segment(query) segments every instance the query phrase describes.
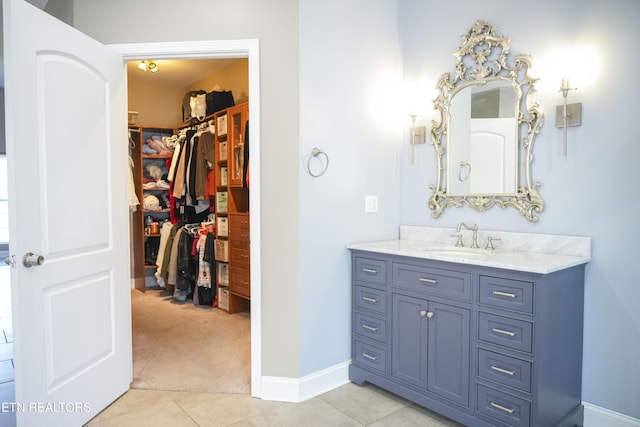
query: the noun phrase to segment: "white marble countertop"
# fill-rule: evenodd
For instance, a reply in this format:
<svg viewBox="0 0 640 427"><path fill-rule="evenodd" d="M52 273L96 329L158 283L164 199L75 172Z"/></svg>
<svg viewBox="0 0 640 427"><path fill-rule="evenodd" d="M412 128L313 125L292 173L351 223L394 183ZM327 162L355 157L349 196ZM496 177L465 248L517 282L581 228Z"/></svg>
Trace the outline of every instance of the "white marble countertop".
<svg viewBox="0 0 640 427"><path fill-rule="evenodd" d="M400 239L394 240L347 244L348 249L359 250L474 265L544 274L591 262L590 237L547 235L488 231L478 235L478 241L481 247L485 247L486 237L490 236L501 240L494 242L495 250L455 248L455 239L451 239L451 235L456 230L430 227L401 226ZM469 236L464 235L467 242L471 235L469 231Z"/></svg>

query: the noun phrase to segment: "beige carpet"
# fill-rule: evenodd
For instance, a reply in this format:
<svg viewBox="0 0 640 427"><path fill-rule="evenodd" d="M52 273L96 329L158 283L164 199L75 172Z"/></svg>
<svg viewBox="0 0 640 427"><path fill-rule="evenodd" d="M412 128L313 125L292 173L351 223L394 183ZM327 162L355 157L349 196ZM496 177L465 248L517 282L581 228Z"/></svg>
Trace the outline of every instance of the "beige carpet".
<svg viewBox="0 0 640 427"><path fill-rule="evenodd" d="M184 303L174 303L166 292L159 290L149 290L145 293L132 289L133 371L132 388L143 389L200 392L250 393L250 320L248 312L231 315L217 308L195 306L190 300Z"/></svg>

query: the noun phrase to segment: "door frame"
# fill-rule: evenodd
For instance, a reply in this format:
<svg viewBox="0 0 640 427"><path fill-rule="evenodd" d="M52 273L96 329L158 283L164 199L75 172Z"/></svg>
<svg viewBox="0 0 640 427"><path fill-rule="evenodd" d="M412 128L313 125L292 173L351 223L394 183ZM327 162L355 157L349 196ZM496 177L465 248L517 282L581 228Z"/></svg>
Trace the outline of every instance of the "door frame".
<svg viewBox="0 0 640 427"><path fill-rule="evenodd" d="M242 40L226 40L179 42L138 43L124 44L107 44L122 55L125 61L140 60L149 58L164 59L248 58L249 101L250 111L249 131L251 138L249 149L249 157L251 161L251 188L249 199L252 215L250 215L251 242L250 249L251 266L250 270L251 294L251 397L261 398L262 355L261 326L261 229L260 214L261 210L260 155L260 66L259 39L244 39ZM126 66L123 70L126 79Z"/></svg>

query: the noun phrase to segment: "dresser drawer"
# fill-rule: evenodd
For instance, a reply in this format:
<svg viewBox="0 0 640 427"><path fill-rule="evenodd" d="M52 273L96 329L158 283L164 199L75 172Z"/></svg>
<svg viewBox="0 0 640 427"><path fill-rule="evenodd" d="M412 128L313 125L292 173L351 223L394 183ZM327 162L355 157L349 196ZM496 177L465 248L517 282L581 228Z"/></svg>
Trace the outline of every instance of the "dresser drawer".
<svg viewBox="0 0 640 427"><path fill-rule="evenodd" d="M374 311L383 314L385 314L387 310L386 295L386 291L378 289L365 287L358 284L355 288L355 299L354 303L356 308L360 308Z"/></svg>
<svg viewBox="0 0 640 427"><path fill-rule="evenodd" d="M232 265L249 267L250 262L250 248L249 244L245 243L240 243L232 242L229 246L229 260Z"/></svg>
<svg viewBox="0 0 640 427"><path fill-rule="evenodd" d="M510 310L528 313L533 313L533 283L529 282L486 276L480 276L479 303L502 309Z"/></svg>
<svg viewBox="0 0 640 427"><path fill-rule="evenodd" d="M478 350L478 376L490 380L527 392L531 392L531 362L526 361L482 349Z"/></svg>
<svg viewBox="0 0 640 427"><path fill-rule="evenodd" d="M355 351L354 358L357 363L362 366L374 369L383 373L387 372L386 363L386 350L370 345L369 345L357 340L355 342Z"/></svg>
<svg viewBox="0 0 640 427"><path fill-rule="evenodd" d="M245 268L240 268L230 265L229 270L229 289L231 292L239 294L248 298L250 297L250 273L249 269Z"/></svg>
<svg viewBox="0 0 640 427"><path fill-rule="evenodd" d="M246 213L229 213L229 239L234 241L248 243L250 242L250 238L249 215Z"/></svg>
<svg viewBox="0 0 640 427"><path fill-rule="evenodd" d="M468 301L471 301L471 274L467 273L438 269L407 264L393 263L393 286L396 287L431 295L436 295Z"/></svg>
<svg viewBox="0 0 640 427"><path fill-rule="evenodd" d="M355 280L373 283L382 285L386 284L386 262L382 260L372 259L369 258L355 257Z"/></svg>
<svg viewBox="0 0 640 427"><path fill-rule="evenodd" d="M355 322L354 329L356 334L378 341L386 345L386 338L387 334L386 329L386 321L357 312L355 314Z"/></svg>
<svg viewBox="0 0 640 427"><path fill-rule="evenodd" d="M483 414L506 423L511 426L528 427L530 419L530 402L519 398L482 385L478 385L477 396L477 411Z"/></svg>
<svg viewBox="0 0 640 427"><path fill-rule="evenodd" d="M532 341L533 325L532 323L516 319L480 312L479 315L479 324L478 339L518 350L529 353L532 351Z"/></svg>

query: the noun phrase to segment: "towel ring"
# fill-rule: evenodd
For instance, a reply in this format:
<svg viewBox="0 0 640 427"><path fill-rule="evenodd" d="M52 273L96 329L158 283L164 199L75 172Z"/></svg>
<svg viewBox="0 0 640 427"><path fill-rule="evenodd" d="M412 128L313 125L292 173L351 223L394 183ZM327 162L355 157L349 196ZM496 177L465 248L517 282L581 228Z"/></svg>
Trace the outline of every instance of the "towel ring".
<svg viewBox="0 0 640 427"><path fill-rule="evenodd" d="M325 173L328 168L329 164L329 158L327 154L320 148L314 147L312 150L311 155L308 157L306 167L307 165L307 172L313 177L320 177ZM311 170L311 160L314 158L318 159L322 165L322 160L320 156L324 156L327 163L323 165L322 170L318 173L313 173Z"/></svg>

